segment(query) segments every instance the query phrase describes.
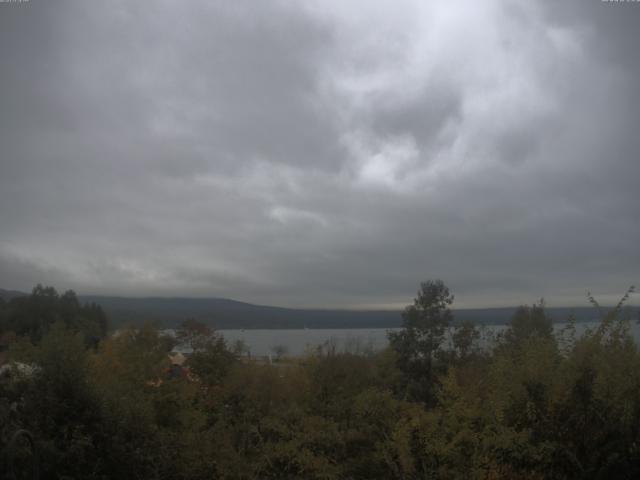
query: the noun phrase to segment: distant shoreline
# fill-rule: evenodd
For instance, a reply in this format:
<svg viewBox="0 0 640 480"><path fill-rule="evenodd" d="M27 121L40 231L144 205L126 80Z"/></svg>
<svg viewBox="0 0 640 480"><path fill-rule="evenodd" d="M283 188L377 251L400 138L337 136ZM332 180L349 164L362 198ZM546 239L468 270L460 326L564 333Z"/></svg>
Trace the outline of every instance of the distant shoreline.
<svg viewBox="0 0 640 480"><path fill-rule="evenodd" d="M174 328L183 321L190 318L205 323L218 330L229 329L264 330L345 329L397 328L402 326L402 311L388 310L297 309L249 304L229 299L212 298L166 297L130 297L79 295L80 302L95 303L102 306L109 319L112 330L128 325L138 326L149 322L163 328ZM452 309L455 324L469 322L479 325L507 325L517 307ZM563 323L573 314L577 323L599 320L598 311L589 305L582 307L550 307L545 310L554 323ZM0 289L3 299L26 295L26 293ZM627 307L634 319L638 317L640 311L639 307Z"/></svg>

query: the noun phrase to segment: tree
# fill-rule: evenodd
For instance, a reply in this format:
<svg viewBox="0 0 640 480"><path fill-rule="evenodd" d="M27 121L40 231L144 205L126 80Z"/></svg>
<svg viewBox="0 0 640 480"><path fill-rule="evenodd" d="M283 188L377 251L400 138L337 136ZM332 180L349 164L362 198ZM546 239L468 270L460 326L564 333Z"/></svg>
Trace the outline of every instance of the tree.
<svg viewBox="0 0 640 480"><path fill-rule="evenodd" d="M194 351L201 350L210 340L215 334L212 328L194 319L188 319L181 322L180 326L176 330L176 339L179 345L183 347L187 347Z"/></svg>
<svg viewBox="0 0 640 480"><path fill-rule="evenodd" d="M70 290L61 295L52 287L44 287L38 284L28 296L15 297L9 301L0 317L0 331L12 331L19 335L27 335L33 342L38 343L47 333L54 323L61 321L68 329L82 334L87 345L94 346L107 334L107 319L101 307L95 304L81 305L74 291Z"/></svg>
<svg viewBox="0 0 640 480"><path fill-rule="evenodd" d="M473 323L467 321L456 327L452 337L455 353L461 361L462 360L467 359L474 351L474 345L478 340L480 336L480 333Z"/></svg>
<svg viewBox="0 0 640 480"><path fill-rule="evenodd" d="M101 400L93 387L89 373L89 357L82 333L68 329L61 320L51 325L35 352L35 371L29 379L22 400L22 410L24 427L34 435L38 447L39 455L44 462L43 478L81 478L93 466L98 464L101 453L100 442L93 435L99 431L102 421Z"/></svg>
<svg viewBox="0 0 640 480"><path fill-rule="evenodd" d="M442 280L433 280L422 283L413 304L407 307L403 313L403 330L389 333L390 346L396 352L399 369L406 375L408 394L427 402L434 400L434 388L435 379L434 364L437 358L442 352L441 346L447 329L450 325L453 317L449 307L453 302L454 297Z"/></svg>
<svg viewBox="0 0 640 480"><path fill-rule="evenodd" d="M181 345L190 347L192 351L188 360L188 364L192 371L206 383L211 385L219 383L228 372L230 367L237 360L237 354L227 348L226 342L223 337L206 325L193 319L183 321L176 333L176 338Z"/></svg>
<svg viewBox="0 0 640 480"><path fill-rule="evenodd" d="M505 338L508 343L512 345L519 345L525 340L534 336L541 338L550 339L553 335L553 330L552 321L546 314L544 301L541 299L539 303L531 306L520 306L515 312L511 319L510 325L508 329L505 333Z"/></svg>

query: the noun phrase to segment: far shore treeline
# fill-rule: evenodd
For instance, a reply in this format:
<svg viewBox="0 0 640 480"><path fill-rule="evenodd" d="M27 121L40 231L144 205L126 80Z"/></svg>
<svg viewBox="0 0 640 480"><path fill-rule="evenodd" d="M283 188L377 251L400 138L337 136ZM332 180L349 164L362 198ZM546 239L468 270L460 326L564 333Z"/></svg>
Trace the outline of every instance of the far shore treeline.
<svg viewBox="0 0 640 480"><path fill-rule="evenodd" d="M151 322L159 327L176 328L186 318L194 319L217 329L289 329L312 328L316 329L397 328L402 326L402 311L389 310L294 309L250 304L229 299L178 297L131 297L84 295L77 295L78 300L82 303L99 305L109 318L110 325L113 329L128 325L140 325ZM454 324L469 322L479 325L507 325L518 307L501 308L488 308L454 309ZM578 322L590 322L598 319L598 314L590 305L581 307L546 307L546 313L554 323L564 322L571 316ZM29 295L27 293L0 289L0 297L7 301L12 298ZM639 310L635 307L634 312L638 314Z"/></svg>
<svg viewBox="0 0 640 480"><path fill-rule="evenodd" d="M477 325L455 318L453 294L440 279L422 282L414 300L402 313L400 328L388 333L389 346L382 351L354 351L327 343L297 358L280 351L273 363L247 355L241 344L230 345L211 326L196 319L183 319L172 338L150 323L114 330L101 305L80 300L72 290L60 295L53 287L36 286L31 294L0 298L0 478L66 479L404 479L640 479L640 352L630 332L638 311L627 307L633 286L614 307L604 308L589 294L595 327L577 330L573 317L556 330L544 302L515 308L505 329L495 335L490 345L480 345ZM189 355L174 351L177 344L189 346ZM454 348L445 348L445 337L450 331Z"/></svg>

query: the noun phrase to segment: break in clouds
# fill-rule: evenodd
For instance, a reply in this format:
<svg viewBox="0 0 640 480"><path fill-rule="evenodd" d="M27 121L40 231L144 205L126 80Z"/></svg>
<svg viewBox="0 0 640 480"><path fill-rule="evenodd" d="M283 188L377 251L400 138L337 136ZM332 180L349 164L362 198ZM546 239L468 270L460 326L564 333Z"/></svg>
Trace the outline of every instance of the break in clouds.
<svg viewBox="0 0 640 480"><path fill-rule="evenodd" d="M30 289L37 281L85 293L214 296L285 306L346 307L387 307L409 303L421 279L443 278L456 294L458 306L509 305L532 302L543 295L551 305L585 304L586 289L607 302L638 280L640 268L640 112L638 39L640 5L634 3L522 1L293 2L215 1L32 1L0 4L0 288Z"/></svg>

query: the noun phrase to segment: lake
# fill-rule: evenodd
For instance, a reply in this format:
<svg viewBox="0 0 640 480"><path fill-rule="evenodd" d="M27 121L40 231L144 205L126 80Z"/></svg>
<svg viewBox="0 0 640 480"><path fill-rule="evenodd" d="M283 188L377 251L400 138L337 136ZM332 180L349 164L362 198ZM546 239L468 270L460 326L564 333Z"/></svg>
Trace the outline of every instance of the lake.
<svg viewBox="0 0 640 480"><path fill-rule="evenodd" d="M266 356L273 353L273 349L277 346L285 347L287 355L302 355L313 350L318 346L329 343L339 351L361 352L382 350L388 345L387 332L400 330L397 328L374 328L370 329L271 329L219 330L231 347L239 340L244 342L252 355L257 356ZM484 346L490 345L497 334L506 329L506 325L489 325L479 327L481 332L480 344ZM588 328L596 328L599 322L584 322L576 324L576 331L579 335ZM640 344L640 326L634 321L631 325L631 332L636 342ZM556 323L553 328L558 332L567 325L563 323ZM450 344L450 338L446 341Z"/></svg>

